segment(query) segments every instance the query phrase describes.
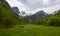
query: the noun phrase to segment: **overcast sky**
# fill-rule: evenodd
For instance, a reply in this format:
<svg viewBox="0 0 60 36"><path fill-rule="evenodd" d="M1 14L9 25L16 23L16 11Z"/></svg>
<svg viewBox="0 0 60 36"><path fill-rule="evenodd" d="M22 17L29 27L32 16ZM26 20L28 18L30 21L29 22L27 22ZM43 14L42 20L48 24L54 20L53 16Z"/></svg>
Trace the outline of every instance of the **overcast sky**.
<svg viewBox="0 0 60 36"><path fill-rule="evenodd" d="M43 10L49 14L51 14L51 13L60 9L60 0L6 0L10 5L12 7L17 6L18 7L20 11L26 11L28 13L33 13L33 14L37 12L38 11Z"/></svg>

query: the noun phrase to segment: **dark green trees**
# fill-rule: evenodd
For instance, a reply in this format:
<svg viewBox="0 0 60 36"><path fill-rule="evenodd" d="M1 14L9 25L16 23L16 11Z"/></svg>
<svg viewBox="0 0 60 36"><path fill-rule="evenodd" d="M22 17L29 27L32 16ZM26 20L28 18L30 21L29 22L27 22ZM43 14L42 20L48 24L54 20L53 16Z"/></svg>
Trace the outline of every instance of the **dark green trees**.
<svg viewBox="0 0 60 36"><path fill-rule="evenodd" d="M7 8L8 6L10 6L5 3L0 3L0 27L8 27L12 25L20 24L24 24L24 20L23 22L22 18L19 17L21 16L19 16L13 12L10 8L11 7ZM5 4L5 5L4 6L4 4ZM6 5L7 5L7 6L6 7Z"/></svg>

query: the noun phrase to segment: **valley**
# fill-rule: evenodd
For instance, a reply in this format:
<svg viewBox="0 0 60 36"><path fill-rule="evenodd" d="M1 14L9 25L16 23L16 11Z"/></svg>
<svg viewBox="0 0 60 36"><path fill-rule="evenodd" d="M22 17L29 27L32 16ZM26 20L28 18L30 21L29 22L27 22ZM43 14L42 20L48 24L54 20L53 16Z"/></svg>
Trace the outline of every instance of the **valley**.
<svg viewBox="0 0 60 36"><path fill-rule="evenodd" d="M60 9L57 11L55 12L58 12L53 14L55 15L50 14L50 15L46 13L42 10L43 11L38 11L36 14L32 15L31 15L24 17L18 15L19 13L18 8L16 7L11 8L9 4L4 0L0 0L1 4L0 2L0 36L60 36ZM26 13L22 11L23 14ZM17 11L18 11L18 12L17 13Z"/></svg>

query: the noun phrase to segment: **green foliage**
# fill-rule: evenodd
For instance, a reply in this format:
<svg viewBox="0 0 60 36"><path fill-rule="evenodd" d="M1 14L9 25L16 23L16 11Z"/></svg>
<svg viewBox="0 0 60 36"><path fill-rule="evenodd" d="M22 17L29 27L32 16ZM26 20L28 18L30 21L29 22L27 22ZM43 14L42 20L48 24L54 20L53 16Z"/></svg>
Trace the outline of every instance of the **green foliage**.
<svg viewBox="0 0 60 36"><path fill-rule="evenodd" d="M55 26L60 26L60 10L58 11L56 11L58 12L54 15L48 18L45 18L45 19L33 22L31 23L39 25L44 25Z"/></svg>
<svg viewBox="0 0 60 36"><path fill-rule="evenodd" d="M59 9L58 13L57 13L53 16L48 19L47 24L51 26L60 26L60 11Z"/></svg>
<svg viewBox="0 0 60 36"><path fill-rule="evenodd" d="M57 18L59 17L53 17L51 18L47 21L48 25L55 26L60 26L60 19Z"/></svg>
<svg viewBox="0 0 60 36"><path fill-rule="evenodd" d="M19 24L24 24L24 20L23 22L22 18L19 17L21 16L19 16L14 13L13 12L13 11L8 8L7 9L7 5L6 7L3 3L0 3L0 27L8 27L12 25ZM8 4L8 6L9 6L9 5Z"/></svg>

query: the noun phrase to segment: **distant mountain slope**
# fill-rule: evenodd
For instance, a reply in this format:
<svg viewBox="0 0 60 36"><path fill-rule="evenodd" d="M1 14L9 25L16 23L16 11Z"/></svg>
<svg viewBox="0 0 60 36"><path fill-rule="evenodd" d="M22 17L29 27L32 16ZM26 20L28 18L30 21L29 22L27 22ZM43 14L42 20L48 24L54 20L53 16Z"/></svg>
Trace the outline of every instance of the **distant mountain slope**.
<svg viewBox="0 0 60 36"><path fill-rule="evenodd" d="M34 22L31 23L35 24L44 25L55 26L60 26L60 10L58 11L57 12L57 13L50 17L45 19Z"/></svg>
<svg viewBox="0 0 60 36"><path fill-rule="evenodd" d="M18 7L12 7L12 9L16 14L20 14Z"/></svg>
<svg viewBox="0 0 60 36"><path fill-rule="evenodd" d="M47 18L49 15L42 10L43 11L38 11L37 13L32 15L25 18L26 21L30 22L40 20L44 18Z"/></svg>
<svg viewBox="0 0 60 36"><path fill-rule="evenodd" d="M0 3L0 26L4 26L5 25L5 26L8 26L13 24L22 24L23 23L23 20L17 15L15 13L13 13L13 11L10 9L10 7L7 2L3 0L0 0L1 3ZM5 2L6 2L6 3ZM7 4L6 3L7 3Z"/></svg>

